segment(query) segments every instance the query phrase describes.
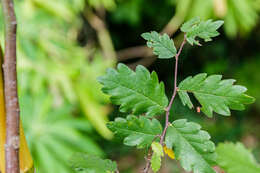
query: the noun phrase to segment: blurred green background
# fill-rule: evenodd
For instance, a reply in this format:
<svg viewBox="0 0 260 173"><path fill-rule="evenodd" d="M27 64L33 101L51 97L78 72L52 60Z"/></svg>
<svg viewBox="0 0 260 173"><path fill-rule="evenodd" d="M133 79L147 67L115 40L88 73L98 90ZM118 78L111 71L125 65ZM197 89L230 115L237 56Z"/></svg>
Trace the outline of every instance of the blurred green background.
<svg viewBox="0 0 260 173"><path fill-rule="evenodd" d="M84 152L114 159L118 162L119 170L124 173L131 173L140 171L144 166L143 152L124 146L106 127L106 122L118 116L127 116L118 112L116 107L110 105L108 97L100 91L100 86L95 79L104 73L106 68L115 66L119 62L123 62L133 68L139 63L159 73L160 80L165 82L167 93L171 93L173 86L173 60L159 60L152 56L151 51L144 46L145 42L140 36L141 33L153 30L167 33L173 37L177 46L182 42L182 36L178 29L185 20L198 15L203 19L221 19L225 21L224 27L221 28L221 35L212 42L204 43L203 47L193 47L186 45L180 61L179 80L191 75L203 72L211 74L223 74L224 78L235 78L238 84L247 86L249 94L256 98L256 102L242 112L233 111L231 117L225 117L215 116L212 120L201 114L182 106L178 98L175 102L171 112L171 119L182 117L201 123L203 128L208 130L214 142L231 141L241 141L252 150L257 159L260 160L260 37L260 0L139 0L15 0L15 6L18 23L18 65L19 97L21 109L21 116L27 139L34 161L36 169L40 173L68 173L72 172L67 163L70 156L76 152ZM184 172L173 160L166 160L161 172ZM1 13L0 32L1 46L4 41L3 18Z"/></svg>

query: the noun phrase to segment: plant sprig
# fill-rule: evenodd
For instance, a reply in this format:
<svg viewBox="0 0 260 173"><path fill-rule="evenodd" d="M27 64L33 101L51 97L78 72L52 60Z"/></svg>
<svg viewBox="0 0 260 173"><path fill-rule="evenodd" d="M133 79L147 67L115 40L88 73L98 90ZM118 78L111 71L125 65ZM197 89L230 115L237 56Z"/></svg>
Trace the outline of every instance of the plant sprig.
<svg viewBox="0 0 260 173"><path fill-rule="evenodd" d="M243 110L245 104L250 104L254 102L254 98L245 94L247 88L237 85L232 85L236 80L221 80L222 75L212 75L207 77L207 74L202 73L193 77L189 77L177 85L178 71L178 61L186 43L193 45L201 45L197 39L200 38L206 41L210 41L219 34L217 30L223 23L223 21L202 21L198 18L195 18L182 25L181 29L184 33L184 37L181 45L177 52L174 42L167 34L161 35L154 31L142 34L142 36L147 42L148 47L152 48L155 55L162 59L175 58L174 79L174 88L169 102L166 96L163 82L159 82L157 74L154 72L150 73L144 66L138 66L135 72L123 64L118 64L117 69L108 69L106 74L98 79L103 86L102 91L110 96L111 102L116 105L120 105L120 111L131 114L124 118L118 118L108 124L109 129L124 140L124 144L130 146L135 146L140 149L148 149L148 154L146 158L146 165L142 172L148 173L151 167L154 172L160 171L161 162L161 158L170 153L171 158L175 158L180 161L182 167L187 171L191 171L199 173L216 173L212 167L217 164L216 159L215 144L210 140L210 136L207 131L202 130L200 125L193 122L189 122L185 119L180 119L169 123L170 110L177 95L177 92L184 106L188 105L189 109L194 107L189 97L189 93L192 93L202 106L202 112L211 118L214 112L223 115L230 115L230 109L237 110ZM163 128L160 123L155 117L165 113L165 124Z"/></svg>

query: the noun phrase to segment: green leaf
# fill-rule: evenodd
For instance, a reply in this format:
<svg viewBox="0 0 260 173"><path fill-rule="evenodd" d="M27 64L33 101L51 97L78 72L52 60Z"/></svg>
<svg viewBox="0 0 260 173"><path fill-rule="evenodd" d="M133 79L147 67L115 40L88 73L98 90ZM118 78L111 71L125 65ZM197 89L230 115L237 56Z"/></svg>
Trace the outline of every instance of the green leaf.
<svg viewBox="0 0 260 173"><path fill-rule="evenodd" d="M165 59L173 58L176 54L177 53L173 40L169 38L170 37L166 34L161 35L158 33L154 31L150 32L152 33L146 32L148 33L144 33L141 35L146 41L147 39L147 45L149 48L153 48L153 51L155 55L158 55L158 58Z"/></svg>
<svg viewBox="0 0 260 173"><path fill-rule="evenodd" d="M162 133L162 128L160 123L158 120L154 119L151 120L141 115L138 119L136 116L130 115L125 119L123 118L117 118L113 121L108 123L108 128L112 131L118 136L122 138L124 138L124 144L130 146L137 146L138 148L142 148L150 146L153 141L154 139L155 141L156 136Z"/></svg>
<svg viewBox="0 0 260 173"><path fill-rule="evenodd" d="M164 84L161 82L159 83L157 75L154 71L150 74L146 68L140 65L136 67L136 72L133 71L125 65L120 63L117 67L117 70L109 68L106 75L98 78L99 82L104 85L101 91L112 96L110 98L113 104L120 105L120 112L131 112L136 115L145 114L149 116L160 115L165 111L165 106L166 108L168 103L168 99L165 93Z"/></svg>
<svg viewBox="0 0 260 173"><path fill-rule="evenodd" d="M161 157L163 157L164 156L163 149L162 145L158 142L153 142L151 146L152 146L153 154L151 160L151 166L153 171L156 172L160 169L161 165Z"/></svg>
<svg viewBox="0 0 260 173"><path fill-rule="evenodd" d="M69 163L71 167L75 172L84 173L111 173L116 171L117 170L117 166L116 162L106 159L105 160L100 158L99 157L87 154L79 153L77 153L73 155L69 161Z"/></svg>
<svg viewBox="0 0 260 173"><path fill-rule="evenodd" d="M260 172L260 164L256 161L251 152L244 147L242 143L235 143L237 144L231 143L221 143L217 146L216 150L218 157L217 161L218 165L222 167L225 171L227 173L256 173Z"/></svg>
<svg viewBox="0 0 260 173"><path fill-rule="evenodd" d="M192 46L193 44L200 45L199 41L195 39L198 37L202 39L204 39L205 42L210 41L212 41L212 37L215 37L219 35L219 32L216 30L218 29L223 25L224 21L219 20L214 22L211 20L204 21L200 21L199 17L196 17L192 19L183 24L181 28L181 31L186 33L186 39Z"/></svg>
<svg viewBox="0 0 260 173"><path fill-rule="evenodd" d="M245 94L244 93L248 90L244 87L239 85L233 85L235 80L231 79L221 80L222 76L220 75L211 75L207 77L207 74L202 73L193 77L189 77L182 81L179 85L178 89L178 93L181 99L182 103L192 109L193 105L188 94L189 92L194 94L195 98L199 101L202 106L201 110L208 116L212 118L213 111L219 114L226 116L230 116L230 109L235 110L244 110L245 108L244 104L250 104L254 102L254 98Z"/></svg>
<svg viewBox="0 0 260 173"><path fill-rule="evenodd" d="M187 172L191 171L201 173L216 173L211 167L211 165L215 164L216 158L215 147L214 143L210 139L210 135L205 131L199 129L201 129L200 125L192 122L189 122L185 119L181 119L175 121L168 127L165 140L167 148L173 148L177 160L180 160L182 166Z"/></svg>

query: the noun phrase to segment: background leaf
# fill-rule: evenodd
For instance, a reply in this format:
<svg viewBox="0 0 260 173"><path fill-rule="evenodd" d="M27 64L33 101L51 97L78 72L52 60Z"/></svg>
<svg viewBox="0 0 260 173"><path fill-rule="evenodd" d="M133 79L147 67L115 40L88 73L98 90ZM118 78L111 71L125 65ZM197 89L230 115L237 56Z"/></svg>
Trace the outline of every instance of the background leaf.
<svg viewBox="0 0 260 173"><path fill-rule="evenodd" d="M74 169L75 172L84 173L111 173L116 171L117 170L117 166L116 162L106 159L105 160L93 155L78 153L77 153L73 155L69 161L70 166Z"/></svg>
<svg viewBox="0 0 260 173"><path fill-rule="evenodd" d="M107 74L98 78L99 82L104 85L101 91L112 96L110 98L113 104L120 105L120 112L131 112L136 115L145 114L149 116L159 115L163 113L165 108L168 103L168 99L165 94L164 88L164 84L161 82L159 83L157 75L154 71L150 74L146 68L140 65L136 67L136 72L132 71L130 68L125 65L120 63L117 67L117 70L110 68L107 70Z"/></svg>
<svg viewBox="0 0 260 173"><path fill-rule="evenodd" d="M185 119L181 119L175 121L168 127L166 136L165 141L167 148L173 148L177 160L180 160L182 167L187 171L191 171L203 173L216 173L210 166L215 163L216 157L215 151L215 147L214 143L210 139L210 135L206 131L200 130L200 125L196 123L189 122Z"/></svg>
<svg viewBox="0 0 260 173"><path fill-rule="evenodd" d="M175 47L174 44L173 40L169 38L170 37L166 34L161 35L158 33L154 31L150 32L152 33L143 33L142 36L146 41L147 39L147 45L149 48L153 48L153 53L156 55L158 55L158 58L165 59L173 58L176 54L177 52Z"/></svg>
<svg viewBox="0 0 260 173"><path fill-rule="evenodd" d="M144 116L140 116L138 119L136 116L130 115L125 119L123 118L116 118L115 121L112 121L108 123L108 128L112 131L118 136L124 138L124 144L130 146L137 146L138 148L142 148L150 146L156 136L162 133L162 129L161 125L159 121L155 119L150 120Z"/></svg>
<svg viewBox="0 0 260 173"><path fill-rule="evenodd" d="M181 82L178 87L178 93L180 97L183 104L188 106L192 109L193 105L189 97L188 92L193 93L196 98L202 106L201 110L208 116L212 118L213 111L219 114L227 116L230 115L230 109L237 110L244 110L245 108L244 104L250 104L254 102L254 98L244 94L248 90L244 87L239 85L233 85L235 81L234 79L221 80L222 76L220 75L212 75L207 77L207 74L202 73L192 77L190 76Z"/></svg>
<svg viewBox="0 0 260 173"><path fill-rule="evenodd" d="M256 160L251 152L247 149L246 149L242 143L235 143L237 144L231 143L221 143L217 146L216 150L218 157L217 161L218 165L222 167L226 172L227 173L255 173L260 172L260 165Z"/></svg>

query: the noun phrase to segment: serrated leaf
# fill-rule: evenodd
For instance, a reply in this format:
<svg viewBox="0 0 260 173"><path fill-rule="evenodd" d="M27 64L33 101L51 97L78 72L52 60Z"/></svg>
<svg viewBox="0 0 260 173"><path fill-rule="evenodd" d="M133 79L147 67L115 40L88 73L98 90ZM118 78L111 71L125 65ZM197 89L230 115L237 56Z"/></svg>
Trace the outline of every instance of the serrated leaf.
<svg viewBox="0 0 260 173"><path fill-rule="evenodd" d="M118 64L117 69L108 68L106 75L99 77L98 81L105 86L103 86L102 91L107 94L111 95L110 98L113 104L120 105L120 112L130 112L136 115L145 114L149 116L160 115L166 110L164 110L168 103L168 99L165 93L164 85L161 81L159 84L158 76L154 71L150 74L148 70L144 67L140 65L136 67L136 72L133 71L124 64Z"/></svg>
<svg viewBox="0 0 260 173"><path fill-rule="evenodd" d="M150 32L144 33L141 35L146 41L147 39L147 45L149 48L153 48L153 53L156 55L158 55L158 58L165 59L173 58L176 55L177 51L174 44L173 40L169 38L170 37L166 34L161 35L158 33L154 31Z"/></svg>
<svg viewBox="0 0 260 173"><path fill-rule="evenodd" d="M195 39L198 37L202 39L204 39L205 42L210 41L212 41L212 37L215 37L219 35L219 32L216 30L218 29L223 25L224 21L219 20L213 22L212 20L202 21L197 17L196 17L192 19L183 24L181 28L181 31L186 33L186 39L192 46L193 44L200 45L199 41Z"/></svg>
<svg viewBox="0 0 260 173"><path fill-rule="evenodd" d="M165 140L167 148L173 148L175 153L176 159L180 161L183 168L187 171L192 171L198 173L215 173L215 172L210 165L215 164L216 158L215 147L214 143L210 139L210 135L205 131L199 129L201 129L200 125L192 122L189 122L185 119L181 119L175 121L168 127Z"/></svg>
<svg viewBox="0 0 260 173"><path fill-rule="evenodd" d="M180 97L183 104L188 105L189 109L193 107L193 105L188 94L188 93L192 93L202 106L201 110L208 116L212 118L213 111L219 114L226 116L230 116L230 109L235 110L244 110L245 106L243 105L253 103L255 99L253 97L243 94L248 90L244 87L239 85L233 85L235 80L231 79L221 80L222 76L220 75L211 75L207 77L207 74L203 73L192 77L191 76L187 78L180 83L178 87L178 93Z"/></svg>
<svg viewBox="0 0 260 173"><path fill-rule="evenodd" d="M143 116L137 117L132 115L128 115L126 119L122 118L116 118L115 121L112 121L108 123L108 128L112 131L118 136L122 138L124 138L124 144L130 146L136 146L139 148L144 148L150 146L154 139L155 140L156 136L162 133L162 128L160 123L158 120L154 119L151 120Z"/></svg>
<svg viewBox="0 0 260 173"><path fill-rule="evenodd" d="M259 173L260 171L260 164L256 161L251 152L244 147L242 143L235 143L237 144L231 143L221 143L217 146L216 150L218 157L217 161L218 165L222 167L225 171L227 173Z"/></svg>
<svg viewBox="0 0 260 173"><path fill-rule="evenodd" d="M116 171L117 170L117 166L116 162L106 159L102 159L96 156L91 155L82 153L77 153L73 155L69 161L69 163L71 167L75 172L86 173L111 173Z"/></svg>
<svg viewBox="0 0 260 173"><path fill-rule="evenodd" d="M151 166L153 171L155 172L159 171L159 170L161 166L161 157L163 157L164 156L163 149L162 145L158 142L153 142L151 146L152 148L153 154L151 160Z"/></svg>

